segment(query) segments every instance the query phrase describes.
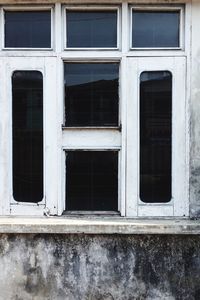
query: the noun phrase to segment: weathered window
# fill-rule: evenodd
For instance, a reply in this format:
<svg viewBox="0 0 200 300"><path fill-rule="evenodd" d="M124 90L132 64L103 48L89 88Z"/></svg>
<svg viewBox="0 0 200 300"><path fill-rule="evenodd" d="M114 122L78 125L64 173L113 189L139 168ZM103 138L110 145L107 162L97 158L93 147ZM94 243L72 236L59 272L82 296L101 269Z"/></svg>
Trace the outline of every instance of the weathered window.
<svg viewBox="0 0 200 300"><path fill-rule="evenodd" d="M0 167L2 181L0 191L3 214L28 215L58 215L75 213L104 214L117 214L128 217L142 217L181 216L188 215L188 178L187 161L188 131L187 99L185 86L188 81L186 70L188 60L190 33L190 5L156 4L133 5L126 1L116 4L63 4L58 1L49 5L9 5L1 7L2 25L2 43L0 51L0 77L2 81L0 92L0 110L2 114L0 121L1 135L0 144L1 156Z"/></svg>
<svg viewBox="0 0 200 300"><path fill-rule="evenodd" d="M132 14L132 47L135 48L176 48L180 47L180 11L154 10L137 10L133 9Z"/></svg>
<svg viewBox="0 0 200 300"><path fill-rule="evenodd" d="M5 11L5 47L8 48L51 48L51 11Z"/></svg>
<svg viewBox="0 0 200 300"><path fill-rule="evenodd" d="M69 210L82 211L118 211L118 155L117 151L66 151L66 209Z"/></svg>
<svg viewBox="0 0 200 300"><path fill-rule="evenodd" d="M118 126L119 100L118 90L119 88L119 67L118 63L65 63L65 115L65 122L66 126Z"/></svg>
<svg viewBox="0 0 200 300"><path fill-rule="evenodd" d="M171 172L172 160L172 99L172 76L170 72L162 71L157 72L143 72L140 77L140 198L143 202L150 203L160 203L169 202L171 199L171 186L172 176Z"/></svg>
<svg viewBox="0 0 200 300"><path fill-rule="evenodd" d="M15 71L12 77L12 88L13 100L12 104L13 136L13 196L16 201L23 202L40 202L43 198L43 77L41 73L37 71Z"/></svg>
<svg viewBox="0 0 200 300"><path fill-rule="evenodd" d="M117 48L117 11L107 10L95 10L77 11L67 10L66 13L67 42L67 48Z"/></svg>

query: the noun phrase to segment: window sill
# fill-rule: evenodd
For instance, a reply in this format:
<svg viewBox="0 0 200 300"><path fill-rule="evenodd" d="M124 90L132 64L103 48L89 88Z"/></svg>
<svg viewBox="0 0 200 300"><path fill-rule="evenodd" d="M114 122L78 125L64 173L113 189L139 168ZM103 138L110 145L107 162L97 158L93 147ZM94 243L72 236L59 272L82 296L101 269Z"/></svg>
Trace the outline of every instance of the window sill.
<svg viewBox="0 0 200 300"><path fill-rule="evenodd" d="M0 217L0 234L5 233L23 233L60 234L176 234L189 235L200 234L200 220L172 219L147 219L135 219L115 217L116 216L108 217L103 216L99 217L75 217L70 216L66 217Z"/></svg>

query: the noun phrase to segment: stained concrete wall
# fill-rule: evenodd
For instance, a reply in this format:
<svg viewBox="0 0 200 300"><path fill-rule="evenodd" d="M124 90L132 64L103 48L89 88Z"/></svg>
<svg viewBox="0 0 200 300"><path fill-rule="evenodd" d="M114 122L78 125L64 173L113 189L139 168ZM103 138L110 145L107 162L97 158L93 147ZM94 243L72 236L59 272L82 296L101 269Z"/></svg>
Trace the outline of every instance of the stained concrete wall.
<svg viewBox="0 0 200 300"><path fill-rule="evenodd" d="M191 73L191 86L190 109L190 171L190 216L196 218L200 218L200 124L199 120L200 112L200 41L199 34L200 22L199 24L200 16L200 0L192 0L192 19L191 52L192 56Z"/></svg>
<svg viewBox="0 0 200 300"><path fill-rule="evenodd" d="M110 300L159 299L164 300L181 299L195 300L200 299L200 236L176 236L134 235L130 236L122 235L47 235L15 234L6 235L0 235L0 299L5 300L13 299L18 300L46 299L61 300Z"/></svg>

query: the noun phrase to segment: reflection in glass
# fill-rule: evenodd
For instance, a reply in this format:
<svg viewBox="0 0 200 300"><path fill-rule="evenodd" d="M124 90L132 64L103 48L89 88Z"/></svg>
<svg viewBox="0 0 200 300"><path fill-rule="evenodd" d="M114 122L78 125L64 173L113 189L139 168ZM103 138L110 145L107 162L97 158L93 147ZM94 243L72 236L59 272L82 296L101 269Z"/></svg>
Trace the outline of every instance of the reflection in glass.
<svg viewBox="0 0 200 300"><path fill-rule="evenodd" d="M108 48L112 48L117 47L117 11L86 11L88 12L80 11L67 11L66 15L67 19L67 47L91 48L101 48L99 47Z"/></svg>
<svg viewBox="0 0 200 300"><path fill-rule="evenodd" d="M51 48L51 11L5 11L5 47L16 48Z"/></svg>
<svg viewBox="0 0 200 300"><path fill-rule="evenodd" d="M103 211L117 211L118 207L118 155L117 151L67 151L66 154L66 209L69 210Z"/></svg>
<svg viewBox="0 0 200 300"><path fill-rule="evenodd" d="M133 11L132 18L132 47L138 48L142 47L146 48L167 47L179 47L179 33L180 13L177 11L170 12L168 11Z"/></svg>
<svg viewBox="0 0 200 300"><path fill-rule="evenodd" d="M65 63L64 67L65 83L65 126L118 126L118 97L119 64L115 63Z"/></svg>
<svg viewBox="0 0 200 300"><path fill-rule="evenodd" d="M43 81L42 74L37 71L17 71L13 73L12 82L12 93L13 97L12 102L13 151L13 196L16 201L25 202L40 202L43 198Z"/></svg>
<svg viewBox="0 0 200 300"><path fill-rule="evenodd" d="M171 199L171 168L172 162L171 163L172 142L172 76L170 72L162 71L158 72L142 72L140 79L140 199L144 202L148 203L169 202Z"/></svg>

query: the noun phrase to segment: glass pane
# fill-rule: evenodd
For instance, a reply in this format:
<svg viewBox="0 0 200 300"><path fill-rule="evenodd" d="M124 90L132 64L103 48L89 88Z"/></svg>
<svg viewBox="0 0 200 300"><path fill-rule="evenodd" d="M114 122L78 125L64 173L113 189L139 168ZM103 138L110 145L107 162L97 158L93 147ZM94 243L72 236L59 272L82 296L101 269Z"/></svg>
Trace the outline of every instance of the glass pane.
<svg viewBox="0 0 200 300"><path fill-rule="evenodd" d="M118 126L118 97L119 65L116 63L71 63L66 63L64 68L65 78L65 112L66 126Z"/></svg>
<svg viewBox="0 0 200 300"><path fill-rule="evenodd" d="M37 71L17 71L13 73L12 82L12 87L13 101L12 105L13 137L13 196L16 201L27 202L40 202L43 198L43 81L42 74Z"/></svg>
<svg viewBox="0 0 200 300"><path fill-rule="evenodd" d="M66 154L66 210L104 211L117 211L118 207L118 153L115 151L68 151Z"/></svg>
<svg viewBox="0 0 200 300"><path fill-rule="evenodd" d="M51 48L51 11L6 11L5 14L5 47L18 48L18 47L23 48Z"/></svg>
<svg viewBox="0 0 200 300"><path fill-rule="evenodd" d="M117 11L90 11L86 12L82 11L76 12L78 11L67 11L66 15L67 19L67 47L91 48L112 48L117 47Z"/></svg>
<svg viewBox="0 0 200 300"><path fill-rule="evenodd" d="M179 23L180 13L177 11L170 12L162 11L133 11L132 18L132 47L147 47L152 48L161 47L179 47Z"/></svg>
<svg viewBox="0 0 200 300"><path fill-rule="evenodd" d="M162 71L164 72L142 72L140 79L140 199L144 202L148 203L169 202L171 199L171 176L172 154L171 156L172 148L172 76L170 72Z"/></svg>

